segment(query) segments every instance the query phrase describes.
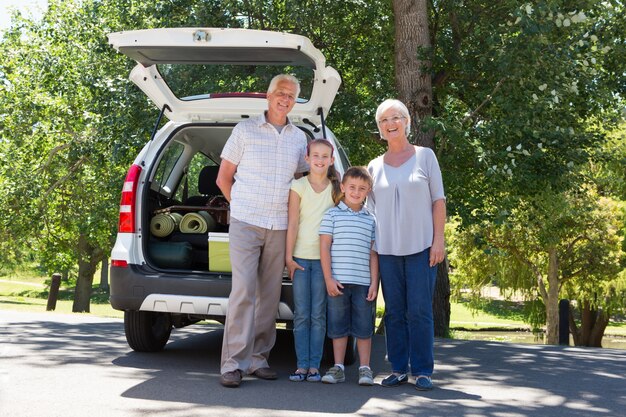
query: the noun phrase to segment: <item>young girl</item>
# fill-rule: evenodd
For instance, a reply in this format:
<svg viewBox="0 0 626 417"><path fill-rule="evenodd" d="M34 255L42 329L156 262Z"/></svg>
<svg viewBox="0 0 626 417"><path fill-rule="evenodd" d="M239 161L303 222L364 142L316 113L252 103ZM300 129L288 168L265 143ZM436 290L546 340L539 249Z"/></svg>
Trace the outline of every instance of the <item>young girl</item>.
<svg viewBox="0 0 626 417"><path fill-rule="evenodd" d="M306 160L310 167L309 175L293 181L290 189L288 213L288 225L286 241L286 264L293 283L293 291L295 307L294 334L297 363L297 370L290 376L290 380L296 382L305 381L316 382L321 380L319 369L326 331L326 288L320 262L319 226L326 210L335 205L341 198L339 178L333 166L334 161L332 144L324 139L315 139L308 144Z"/></svg>

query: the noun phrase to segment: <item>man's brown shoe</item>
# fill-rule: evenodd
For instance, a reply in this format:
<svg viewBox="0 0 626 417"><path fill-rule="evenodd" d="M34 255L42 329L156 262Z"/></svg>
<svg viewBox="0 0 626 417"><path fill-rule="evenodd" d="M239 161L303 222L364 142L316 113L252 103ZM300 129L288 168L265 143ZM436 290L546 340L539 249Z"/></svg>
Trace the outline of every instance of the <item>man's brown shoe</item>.
<svg viewBox="0 0 626 417"><path fill-rule="evenodd" d="M242 379L242 374L240 370L226 372L220 376L220 383L225 387L229 387L234 388L239 387Z"/></svg>
<svg viewBox="0 0 626 417"><path fill-rule="evenodd" d="M266 368L258 368L251 374L261 379L268 380L273 380L277 379L277 373L269 367L264 367Z"/></svg>

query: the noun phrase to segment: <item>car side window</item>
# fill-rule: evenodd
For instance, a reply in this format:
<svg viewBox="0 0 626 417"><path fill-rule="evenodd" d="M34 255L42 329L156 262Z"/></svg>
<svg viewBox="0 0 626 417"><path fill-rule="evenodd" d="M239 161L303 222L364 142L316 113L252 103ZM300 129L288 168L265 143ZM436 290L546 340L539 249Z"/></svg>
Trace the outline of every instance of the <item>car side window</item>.
<svg viewBox="0 0 626 417"><path fill-rule="evenodd" d="M180 183L177 188L175 198L178 201L184 201L185 179L187 182L186 186L187 188L187 198L189 197L201 195L198 188L200 171L206 166L214 166L219 165L202 153L199 152L194 155L187 168L187 175L182 178Z"/></svg>
<svg viewBox="0 0 626 417"><path fill-rule="evenodd" d="M165 150L157 168L151 185L151 188L159 193L169 197L172 193L170 183L172 179L170 178L175 167L185 148L180 142L172 142Z"/></svg>

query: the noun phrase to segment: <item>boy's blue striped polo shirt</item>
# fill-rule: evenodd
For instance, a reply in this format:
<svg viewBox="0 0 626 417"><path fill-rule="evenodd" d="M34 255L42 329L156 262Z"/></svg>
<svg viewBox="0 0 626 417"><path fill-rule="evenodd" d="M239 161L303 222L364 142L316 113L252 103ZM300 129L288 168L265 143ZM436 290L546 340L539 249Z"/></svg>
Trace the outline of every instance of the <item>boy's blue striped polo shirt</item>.
<svg viewBox="0 0 626 417"><path fill-rule="evenodd" d="M370 285L371 278L370 273L370 253L375 236L375 218L365 207L356 213L342 201L338 206L330 208L325 214L320 225L319 235L332 235L331 256L331 268L333 278L343 284Z"/></svg>

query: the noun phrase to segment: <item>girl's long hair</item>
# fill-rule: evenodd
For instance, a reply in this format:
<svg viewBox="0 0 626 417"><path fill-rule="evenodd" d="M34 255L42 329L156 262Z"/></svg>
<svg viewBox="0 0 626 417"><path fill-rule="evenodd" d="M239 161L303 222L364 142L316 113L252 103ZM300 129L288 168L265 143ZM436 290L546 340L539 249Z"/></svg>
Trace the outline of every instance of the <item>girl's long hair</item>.
<svg viewBox="0 0 626 417"><path fill-rule="evenodd" d="M340 180L339 174L334 166L335 165L329 165L327 172L327 178L330 180L332 188L332 198L335 205L336 205L341 201L342 195L340 184L341 178ZM310 150L312 145L318 144L322 144L329 147L331 151L331 157L333 156L334 150L333 146L328 140L319 138L315 139L308 143L307 148L307 156L310 156Z"/></svg>
<svg viewBox="0 0 626 417"><path fill-rule="evenodd" d="M340 186L341 179L340 181L339 175L334 165L329 166L329 167L327 176L331 182L332 188L332 198L335 205L336 205L340 202L342 198L342 194Z"/></svg>

